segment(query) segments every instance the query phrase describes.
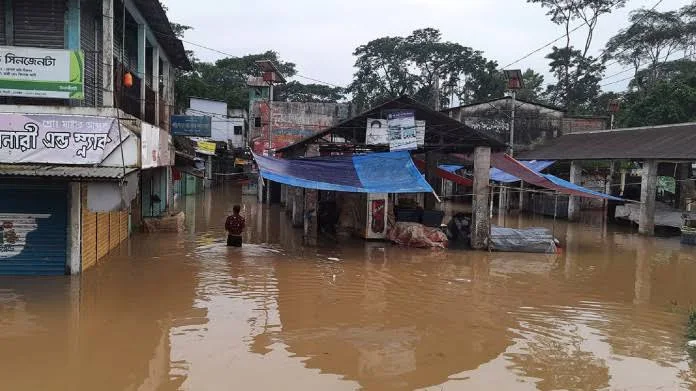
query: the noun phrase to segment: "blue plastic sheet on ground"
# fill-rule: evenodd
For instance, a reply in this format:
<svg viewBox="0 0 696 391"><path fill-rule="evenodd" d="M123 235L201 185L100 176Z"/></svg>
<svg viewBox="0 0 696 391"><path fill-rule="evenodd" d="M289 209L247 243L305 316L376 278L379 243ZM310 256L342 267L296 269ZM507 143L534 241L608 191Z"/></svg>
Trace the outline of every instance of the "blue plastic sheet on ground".
<svg viewBox="0 0 696 391"><path fill-rule="evenodd" d="M490 175L490 179L497 182L508 183L520 181L520 179L513 175L496 168L491 168ZM533 161L519 161L523 164L530 169L536 172L540 172L545 169L551 165L556 161L531 160Z"/></svg>
<svg viewBox="0 0 696 391"><path fill-rule="evenodd" d="M349 156L326 157L306 159L292 159L288 160L261 156L254 156L262 175L265 179L292 186L321 190L348 192L371 193L407 193L430 192L434 191L416 167L407 151L375 153Z"/></svg>

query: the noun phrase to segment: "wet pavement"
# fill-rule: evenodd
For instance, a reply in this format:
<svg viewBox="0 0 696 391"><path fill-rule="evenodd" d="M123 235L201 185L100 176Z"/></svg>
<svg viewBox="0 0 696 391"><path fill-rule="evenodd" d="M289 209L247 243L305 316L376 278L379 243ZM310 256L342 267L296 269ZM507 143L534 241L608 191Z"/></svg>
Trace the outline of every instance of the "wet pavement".
<svg viewBox="0 0 696 391"><path fill-rule="evenodd" d="M257 206L254 197L242 198L239 189L229 188L179 201L187 214L186 234L138 234L94 269L76 277L0 278L0 389L7 390L329 390L423 390L696 389L696 366L685 347L685 327L688 309L696 304L696 248L683 246L674 238L642 238L623 228L603 228L601 216L589 214L580 225L533 217L507 218L506 226L551 226L565 247L559 255L518 254L404 249L381 243L325 243L315 248L303 248L300 231L291 229L281 209ZM243 249L226 248L223 227L226 212L241 201L248 223Z"/></svg>

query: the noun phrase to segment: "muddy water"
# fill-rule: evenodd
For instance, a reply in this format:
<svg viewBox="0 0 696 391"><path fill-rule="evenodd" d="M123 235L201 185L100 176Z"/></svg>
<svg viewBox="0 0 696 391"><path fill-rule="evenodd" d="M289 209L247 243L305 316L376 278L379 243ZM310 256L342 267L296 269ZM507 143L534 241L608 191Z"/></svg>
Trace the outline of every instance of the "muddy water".
<svg viewBox="0 0 696 391"><path fill-rule="evenodd" d="M240 389L355 390L431 390L696 389L696 367L685 348L686 309L696 304L696 248L682 247L676 239L643 239L624 229L603 229L599 216L590 216L581 224L569 225L536 218L507 218L506 226L552 225L566 247L560 255L493 254L472 252L412 250L358 241L303 249L298 231L289 229L285 216L276 208L261 208L232 188L180 202L187 215L188 232L180 235L137 235L103 263L78 278L0 278L0 390L221 390ZM234 202L243 202L249 225L242 250L225 248L222 226L224 216Z"/></svg>

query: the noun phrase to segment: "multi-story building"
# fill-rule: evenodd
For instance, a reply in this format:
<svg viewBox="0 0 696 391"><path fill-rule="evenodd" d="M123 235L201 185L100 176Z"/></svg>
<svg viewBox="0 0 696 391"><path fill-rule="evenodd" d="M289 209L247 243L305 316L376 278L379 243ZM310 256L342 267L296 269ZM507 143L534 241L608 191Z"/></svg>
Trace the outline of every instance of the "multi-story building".
<svg viewBox="0 0 696 391"><path fill-rule="evenodd" d="M174 96L174 68L190 68L182 43L174 35L159 0L2 0L0 6L0 274L76 274L95 264L128 237L132 227L143 217L163 215L169 201L172 157L169 118Z"/></svg>

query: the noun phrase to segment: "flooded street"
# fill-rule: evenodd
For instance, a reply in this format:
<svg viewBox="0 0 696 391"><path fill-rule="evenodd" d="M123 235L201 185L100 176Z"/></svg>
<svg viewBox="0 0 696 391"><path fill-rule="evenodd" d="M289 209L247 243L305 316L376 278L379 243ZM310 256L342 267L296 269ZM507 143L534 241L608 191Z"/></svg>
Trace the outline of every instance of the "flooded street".
<svg viewBox="0 0 696 391"><path fill-rule="evenodd" d="M300 230L292 230L280 207L259 207L253 197L242 197L239 188L227 188L179 201L188 218L186 234L137 234L116 253L79 277L0 277L0 376L3 390L330 390L430 390L696 389L696 366L685 347L686 311L696 303L696 248L682 246L677 238L645 238L619 227L602 228L600 216L590 216L581 224L555 223L555 232L564 246L562 254L553 255L417 250L360 241L303 248ZM248 224L242 249L226 248L223 220L234 203L242 203ZM554 226L552 219L507 218L507 226Z"/></svg>

